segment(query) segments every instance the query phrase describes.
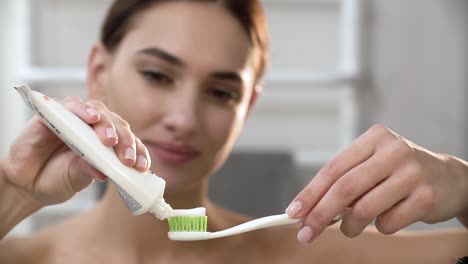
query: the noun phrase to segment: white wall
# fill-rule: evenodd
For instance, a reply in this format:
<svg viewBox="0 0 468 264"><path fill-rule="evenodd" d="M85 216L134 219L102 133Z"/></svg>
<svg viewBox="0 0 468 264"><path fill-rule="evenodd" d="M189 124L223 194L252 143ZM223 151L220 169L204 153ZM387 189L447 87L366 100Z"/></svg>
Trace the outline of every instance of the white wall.
<svg viewBox="0 0 468 264"><path fill-rule="evenodd" d="M449 153L468 159L468 78L468 1L462 0L441 1L437 0L418 0L406 1L368 0L366 4L366 56L366 79L360 92L362 111L361 127L362 131L375 122L383 123L402 135L419 144L434 151ZM452 226L459 225L455 220L438 226ZM418 225L414 228L427 228L427 226Z"/></svg>
<svg viewBox="0 0 468 264"><path fill-rule="evenodd" d="M8 56L8 52L10 45L11 30L7 27L8 23L12 18L11 13L12 8L11 1L0 1L0 59L0 125L0 158L2 158L6 152L10 143L8 139L10 137L12 129L8 129L9 126L7 121L9 104L8 103L9 91L8 87L9 83L9 77L11 69L9 66L9 62L12 58Z"/></svg>
<svg viewBox="0 0 468 264"><path fill-rule="evenodd" d="M372 12L368 27L368 72L371 78L368 84L374 91L372 97L368 98L366 108L367 116L363 121L362 130L374 121L383 122L401 134L428 148L438 152L445 152L468 158L467 148L468 132L465 125L468 121L466 96L468 89L467 74L468 48L468 0L453 0L447 1L431 0L394 1L377 0L367 1L368 9Z"/></svg>
<svg viewBox="0 0 468 264"><path fill-rule="evenodd" d="M22 0L4 0L0 2L0 87L0 124L2 124L0 130L0 157L6 153L7 149L19 130L23 127L28 115L18 94L13 88L20 81L17 77L16 70L22 62L22 57L24 53L20 51L28 44L24 42L24 35L21 34L21 30L28 21L24 12Z"/></svg>

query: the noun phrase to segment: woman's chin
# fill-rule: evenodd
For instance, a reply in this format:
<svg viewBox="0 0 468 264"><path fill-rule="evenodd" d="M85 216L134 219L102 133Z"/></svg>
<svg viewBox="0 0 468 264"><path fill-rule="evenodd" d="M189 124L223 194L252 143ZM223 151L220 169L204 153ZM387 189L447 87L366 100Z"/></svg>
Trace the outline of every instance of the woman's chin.
<svg viewBox="0 0 468 264"><path fill-rule="evenodd" d="M173 195L185 193L196 192L196 190L200 184L200 180L190 179L185 178L181 177L177 178L178 177L166 177L168 178L163 178L166 182L165 190L165 194L169 195Z"/></svg>
<svg viewBox="0 0 468 264"><path fill-rule="evenodd" d="M170 167L154 164L153 165L151 170L158 176L165 180L166 184L166 190L171 190L178 191L188 189L192 189L196 187L201 185L203 178L204 173L202 173L199 169L195 168L168 168Z"/></svg>

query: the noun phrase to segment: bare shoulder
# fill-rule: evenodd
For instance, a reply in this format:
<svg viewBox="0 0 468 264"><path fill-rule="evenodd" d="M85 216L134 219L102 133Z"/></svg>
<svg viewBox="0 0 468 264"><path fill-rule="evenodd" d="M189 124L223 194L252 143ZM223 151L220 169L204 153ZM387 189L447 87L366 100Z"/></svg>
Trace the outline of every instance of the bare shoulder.
<svg viewBox="0 0 468 264"><path fill-rule="evenodd" d="M34 237L14 237L6 238L0 241L0 263L4 264L15 263L47 263L49 258L51 249L50 244L45 241L33 236Z"/></svg>
<svg viewBox="0 0 468 264"><path fill-rule="evenodd" d="M230 242L225 241L226 254L232 256L232 252L242 252L242 259L236 259L237 263L241 262L262 263L306 263L310 262L325 263L331 263L349 259L353 252L353 244L349 243L349 239L340 232L338 225L329 227L312 243L308 244L300 243L297 239L297 234L300 228L299 224L258 230L235 236L230 238ZM253 219L252 218L226 209L218 207L216 210L216 216L223 216L217 219L225 225L218 225L216 222L216 217L208 217L217 230L224 229ZM340 254L335 254L338 247L340 250Z"/></svg>
<svg viewBox="0 0 468 264"><path fill-rule="evenodd" d="M468 233L463 230L446 230L427 232L401 232L391 235L385 235L378 232L374 227L370 226L361 234L354 238L347 237L340 231L339 223L329 227L313 242L306 244L298 242L296 237L299 227L295 226L278 227L251 232L245 235L245 244L250 245L246 252L251 251L251 259L256 259L259 263L266 257L270 263L306 263L310 262L323 263L404 263L409 260L412 260L406 263L455 263L457 258L468 254Z"/></svg>
<svg viewBox="0 0 468 264"><path fill-rule="evenodd" d="M338 263L344 260L349 260L349 257L353 254L353 250L346 241L346 237L339 232L339 229L332 227L328 228L317 240L312 243L306 244L298 242L297 238L297 234L299 230L300 226L286 226L282 227L277 227L251 232L246 234L246 240L250 246L252 253L251 259L258 258L258 262L266 262L264 258L268 258L268 263ZM335 254L339 248L340 254Z"/></svg>
<svg viewBox="0 0 468 264"><path fill-rule="evenodd" d="M69 228L67 224L59 224L59 225L48 228L41 231L28 237L12 237L0 241L0 264L19 263L26 264L30 263L39 264L45 263L49 264L60 263L89 263L89 261L80 261L84 260L80 250L76 250L80 244L76 234L73 230L78 230L77 228L73 229ZM62 234L68 234L65 236Z"/></svg>
<svg viewBox="0 0 468 264"><path fill-rule="evenodd" d="M462 229L454 230L409 231L400 231L394 234L386 235L381 233L373 226L368 226L360 235L354 238L350 238L346 237L342 234L336 234L339 238L339 247L344 248L348 258L355 260L359 260L355 263L422 263L426 264L431 263L455 263L457 258L468 254L468 232Z"/></svg>
<svg viewBox="0 0 468 264"><path fill-rule="evenodd" d="M77 217L72 217L59 224L48 227L28 237L11 237L0 240L0 264L17 263L31 263L38 264L45 263L49 264L58 263L89 263L88 258L84 259L81 253L85 251L75 250L86 244L80 236L81 231Z"/></svg>

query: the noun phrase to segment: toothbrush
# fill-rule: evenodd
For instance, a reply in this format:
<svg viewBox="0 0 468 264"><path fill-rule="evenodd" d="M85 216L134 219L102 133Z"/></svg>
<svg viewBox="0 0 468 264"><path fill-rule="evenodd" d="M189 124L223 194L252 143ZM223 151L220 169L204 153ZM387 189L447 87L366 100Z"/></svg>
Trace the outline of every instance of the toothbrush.
<svg viewBox="0 0 468 264"><path fill-rule="evenodd" d="M260 229L278 226L296 224L302 220L290 218L287 214L281 214L268 216L252 220L230 228L215 232L206 232L206 218L204 208L193 208L195 209L181 210L174 210L173 215L168 218L169 224L169 229L168 236L171 240L182 241L186 241L205 240L218 238L235 235ZM335 221L341 220L344 215L340 214L333 219ZM179 218L179 223L170 223L175 219ZM197 221L201 222L199 225L193 226Z"/></svg>

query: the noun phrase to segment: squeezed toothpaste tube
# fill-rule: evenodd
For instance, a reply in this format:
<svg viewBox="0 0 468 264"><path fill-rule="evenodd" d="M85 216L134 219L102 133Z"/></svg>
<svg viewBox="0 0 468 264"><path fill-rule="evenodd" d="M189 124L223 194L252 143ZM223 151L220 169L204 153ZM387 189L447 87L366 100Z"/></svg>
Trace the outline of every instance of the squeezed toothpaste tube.
<svg viewBox="0 0 468 264"><path fill-rule="evenodd" d="M163 196L165 188L165 180L150 171L142 173L133 168L124 165L118 158L113 148L106 146L102 143L93 129L86 123L73 113L51 98L41 93L32 90L25 84L15 87L20 94L27 105L43 120L46 125L76 153L109 178L111 179L120 195L126 204L130 212L135 215L139 215L148 212L153 213L158 219L163 220L170 216L173 210L170 205L165 202Z"/></svg>

